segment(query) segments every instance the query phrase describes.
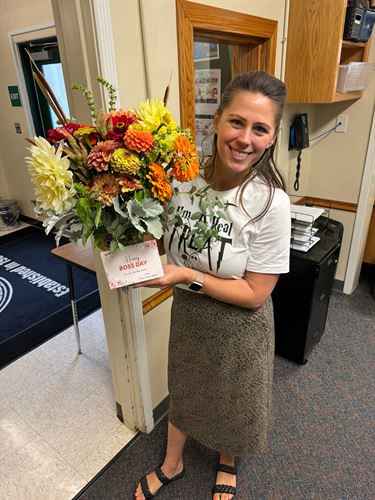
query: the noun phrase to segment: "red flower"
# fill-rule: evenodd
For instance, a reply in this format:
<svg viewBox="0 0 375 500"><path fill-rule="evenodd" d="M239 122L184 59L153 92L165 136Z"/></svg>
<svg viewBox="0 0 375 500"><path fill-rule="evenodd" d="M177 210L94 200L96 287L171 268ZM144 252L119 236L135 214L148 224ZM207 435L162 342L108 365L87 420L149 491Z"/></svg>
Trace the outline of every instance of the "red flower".
<svg viewBox="0 0 375 500"><path fill-rule="evenodd" d="M121 141L124 135L124 133L117 133L112 130L111 130L107 133L106 138L112 140L113 140L117 142Z"/></svg>
<svg viewBox="0 0 375 500"><path fill-rule="evenodd" d="M61 130L67 131L70 135L73 135L76 130L82 126L77 124L71 123L67 124L67 125L53 129L48 130L47 135L47 140L52 143L62 141L60 140L65 140L65 137Z"/></svg>
<svg viewBox="0 0 375 500"><path fill-rule="evenodd" d="M109 112L106 117L108 123L109 119L112 118L112 131L107 134L107 138L113 139L114 140L118 140L122 138L126 132L128 128L132 123L136 123L138 121L138 117L131 111L127 111L120 109L121 110Z"/></svg>

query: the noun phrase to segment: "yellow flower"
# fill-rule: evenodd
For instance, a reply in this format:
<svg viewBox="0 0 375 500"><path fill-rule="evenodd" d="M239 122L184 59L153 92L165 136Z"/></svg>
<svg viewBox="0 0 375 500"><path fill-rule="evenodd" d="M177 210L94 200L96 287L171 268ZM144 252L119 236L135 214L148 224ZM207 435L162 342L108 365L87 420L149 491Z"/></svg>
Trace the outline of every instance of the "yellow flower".
<svg viewBox="0 0 375 500"><path fill-rule="evenodd" d="M41 137L34 137L34 145L30 147L31 157L27 157L26 160L33 184L37 202L45 211L52 210L58 215L62 214L70 210L75 204L75 190L73 186L73 174L69 169L69 160L66 156L62 157L62 150L63 146L61 142L56 150L48 141Z"/></svg>
<svg viewBox="0 0 375 500"><path fill-rule="evenodd" d="M131 152L124 148L120 148L113 152L110 159L110 163L112 170L116 172L129 174L134 175L140 170L141 162L137 154Z"/></svg>
<svg viewBox="0 0 375 500"><path fill-rule="evenodd" d="M155 140L159 146L159 148L167 153L172 153L172 146L174 142L180 134L175 129L173 132L166 134L156 134L155 136Z"/></svg>
<svg viewBox="0 0 375 500"><path fill-rule="evenodd" d="M88 126L82 126L75 131L73 135L75 136L73 137L81 138L85 136L89 136L89 135L97 132L96 128L92 126L86 125Z"/></svg>
<svg viewBox="0 0 375 500"><path fill-rule="evenodd" d="M172 115L161 100L155 99L148 99L145 101L140 101L138 107L137 113L140 119L138 124L142 126L143 130L151 133L157 130L162 123L170 129L174 130L177 126L177 125Z"/></svg>

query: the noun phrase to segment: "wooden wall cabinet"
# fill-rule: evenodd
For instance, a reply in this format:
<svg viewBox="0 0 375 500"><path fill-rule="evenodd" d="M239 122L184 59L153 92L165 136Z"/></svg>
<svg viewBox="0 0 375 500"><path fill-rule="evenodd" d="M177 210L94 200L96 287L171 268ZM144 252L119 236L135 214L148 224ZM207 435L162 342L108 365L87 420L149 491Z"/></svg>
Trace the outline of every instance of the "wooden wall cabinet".
<svg viewBox="0 0 375 500"><path fill-rule="evenodd" d="M347 0L290 0L286 61L285 80L288 90L288 103L329 103L361 98L362 91L342 93L336 93L339 65L351 62L366 62L368 57L368 43L344 41L343 37Z"/></svg>

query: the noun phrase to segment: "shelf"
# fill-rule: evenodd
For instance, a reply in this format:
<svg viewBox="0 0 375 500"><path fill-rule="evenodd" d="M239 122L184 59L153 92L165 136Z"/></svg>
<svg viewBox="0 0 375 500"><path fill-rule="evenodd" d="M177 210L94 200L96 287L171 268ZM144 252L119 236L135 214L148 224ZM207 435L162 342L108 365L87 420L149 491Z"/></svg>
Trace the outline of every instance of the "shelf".
<svg viewBox="0 0 375 500"><path fill-rule="evenodd" d="M334 98L332 101L333 102L338 102L342 101L358 99L362 97L363 93L362 91L351 91L353 92L339 93L335 93Z"/></svg>
<svg viewBox="0 0 375 500"><path fill-rule="evenodd" d="M342 46L345 47L353 47L353 48L357 47L358 48L367 46L365 42L358 42L346 40L343 40L342 42Z"/></svg>

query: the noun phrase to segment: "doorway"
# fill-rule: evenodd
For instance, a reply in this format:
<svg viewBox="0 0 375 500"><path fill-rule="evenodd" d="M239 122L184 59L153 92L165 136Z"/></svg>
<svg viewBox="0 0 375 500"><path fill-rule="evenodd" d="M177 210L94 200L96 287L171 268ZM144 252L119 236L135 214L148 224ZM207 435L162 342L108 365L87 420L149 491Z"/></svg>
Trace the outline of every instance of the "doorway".
<svg viewBox="0 0 375 500"><path fill-rule="evenodd" d="M27 53L29 52L38 69L42 72L61 106L66 116L70 116L66 90L63 76L62 67L58 45L57 36L49 37L23 42L17 44L31 113L33 123L36 135L47 137L47 131L60 125L55 114L33 78L33 71L35 71Z"/></svg>

